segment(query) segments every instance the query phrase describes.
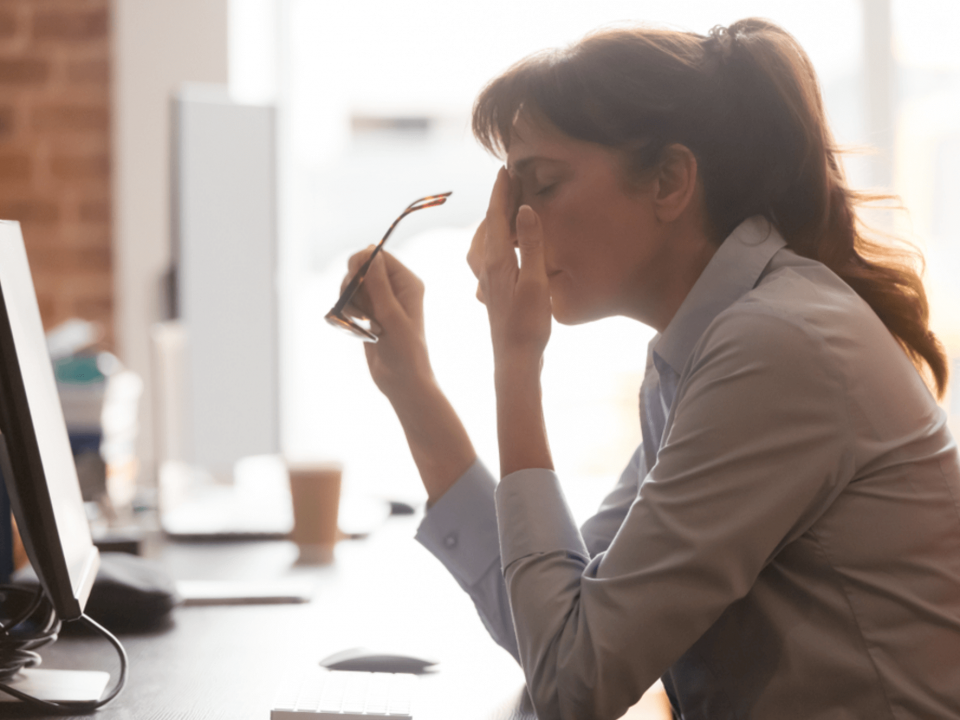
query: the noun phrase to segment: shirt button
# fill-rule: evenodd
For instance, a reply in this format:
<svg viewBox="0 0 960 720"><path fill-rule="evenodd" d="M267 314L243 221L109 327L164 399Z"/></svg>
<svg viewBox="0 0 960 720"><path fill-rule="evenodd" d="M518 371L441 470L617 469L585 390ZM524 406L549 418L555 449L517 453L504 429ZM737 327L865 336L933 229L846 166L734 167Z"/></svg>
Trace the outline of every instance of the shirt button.
<svg viewBox="0 0 960 720"><path fill-rule="evenodd" d="M444 542L445 546L450 549L454 548L457 544L457 535L452 533L445 537Z"/></svg>

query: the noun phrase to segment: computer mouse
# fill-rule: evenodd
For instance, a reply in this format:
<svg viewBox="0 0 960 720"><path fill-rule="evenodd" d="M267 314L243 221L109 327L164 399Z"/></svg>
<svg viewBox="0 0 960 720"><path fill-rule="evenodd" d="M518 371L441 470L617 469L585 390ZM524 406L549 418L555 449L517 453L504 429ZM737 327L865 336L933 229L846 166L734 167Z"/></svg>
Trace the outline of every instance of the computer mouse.
<svg viewBox="0 0 960 720"><path fill-rule="evenodd" d="M320 661L320 665L331 670L419 674L423 673L432 666L436 665L438 661L413 656L372 651L365 648L351 648L333 654Z"/></svg>

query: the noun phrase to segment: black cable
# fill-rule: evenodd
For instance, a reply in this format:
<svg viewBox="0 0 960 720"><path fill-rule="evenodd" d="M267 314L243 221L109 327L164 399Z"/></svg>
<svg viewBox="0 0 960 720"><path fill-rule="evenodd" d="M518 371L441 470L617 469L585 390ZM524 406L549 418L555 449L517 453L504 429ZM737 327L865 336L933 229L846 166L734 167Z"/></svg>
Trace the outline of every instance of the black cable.
<svg viewBox="0 0 960 720"><path fill-rule="evenodd" d="M35 650L56 640L60 629L60 624L50 604L46 602L42 588L38 587L36 591L18 586L0 586L0 593L3 599L3 606L13 614L12 618L0 627L0 682L10 679L23 668L36 666L42 660ZM17 614L17 603L24 605Z"/></svg>
<svg viewBox="0 0 960 720"><path fill-rule="evenodd" d="M105 637L117 650L120 660L120 669L118 679L109 694L97 701L75 702L56 702L41 700L8 686L5 681L11 680L21 669L39 665L41 660L35 650L57 639L61 625L51 604L40 586L23 610L0 628L0 690L31 705L60 713L72 713L93 711L107 704L117 696L125 684L128 662L126 652L117 638L98 623L83 613L79 619ZM28 588L0 585L0 597L9 600L12 595L26 596L32 593ZM29 625L24 624L31 620L35 621Z"/></svg>

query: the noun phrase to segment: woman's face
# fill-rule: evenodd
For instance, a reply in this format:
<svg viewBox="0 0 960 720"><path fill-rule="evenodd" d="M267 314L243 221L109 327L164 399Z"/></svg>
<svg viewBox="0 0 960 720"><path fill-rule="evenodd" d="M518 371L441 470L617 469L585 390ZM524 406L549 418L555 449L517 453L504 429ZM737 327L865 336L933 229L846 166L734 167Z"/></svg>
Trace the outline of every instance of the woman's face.
<svg viewBox="0 0 960 720"><path fill-rule="evenodd" d="M507 168L517 188L518 205L527 204L538 214L543 231L545 260L555 320L565 324L575 324L615 315L625 315L649 322L644 305L655 297L662 278L658 278L659 259L664 251L665 234L661 232L654 206L655 183L628 185L619 154L613 149L569 137L551 126L530 123L521 116L514 127L507 156Z"/></svg>

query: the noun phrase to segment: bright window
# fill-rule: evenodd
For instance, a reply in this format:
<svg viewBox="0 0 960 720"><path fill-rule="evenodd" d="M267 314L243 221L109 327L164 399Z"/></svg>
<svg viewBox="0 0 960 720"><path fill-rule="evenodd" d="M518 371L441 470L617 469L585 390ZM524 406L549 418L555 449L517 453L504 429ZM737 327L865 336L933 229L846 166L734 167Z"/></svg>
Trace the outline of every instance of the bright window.
<svg viewBox="0 0 960 720"><path fill-rule="evenodd" d="M929 0L895 0L892 5L895 56L897 67L895 188L909 212L900 218L899 231L908 235L924 250L927 265L926 286L930 296L932 325L951 356L953 383L945 402L954 435L960 435L960 393L957 379L960 374L960 195L960 48L950 31L960 20L960 5Z"/></svg>

